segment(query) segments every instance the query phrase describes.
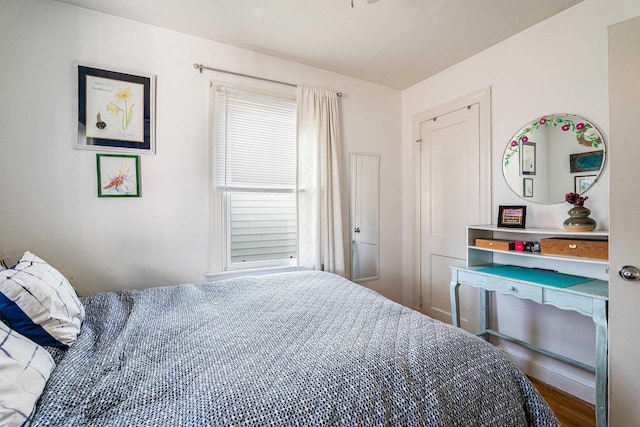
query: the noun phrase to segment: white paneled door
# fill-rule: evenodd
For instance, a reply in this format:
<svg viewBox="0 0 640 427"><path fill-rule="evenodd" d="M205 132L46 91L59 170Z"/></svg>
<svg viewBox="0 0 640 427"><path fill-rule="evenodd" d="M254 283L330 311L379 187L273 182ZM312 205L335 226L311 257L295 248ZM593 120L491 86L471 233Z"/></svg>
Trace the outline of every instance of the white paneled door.
<svg viewBox="0 0 640 427"><path fill-rule="evenodd" d="M613 427L620 426L640 426L640 341L637 336L640 323L640 280L624 280L618 273L621 267L628 265L640 268L640 227L639 223L640 201L638 186L640 179L640 145L638 141L638 125L640 118L640 18L635 18L609 27L610 151L610 268L609 341L609 425ZM634 270L627 269L628 274Z"/></svg>
<svg viewBox="0 0 640 427"><path fill-rule="evenodd" d="M420 140L420 184L420 287L422 312L438 320L451 323L451 308L449 288L451 277L450 266L465 265L467 244L466 225L480 223L480 169L480 108L477 103L419 122ZM461 327L475 333L478 329L478 291L469 286L461 290Z"/></svg>

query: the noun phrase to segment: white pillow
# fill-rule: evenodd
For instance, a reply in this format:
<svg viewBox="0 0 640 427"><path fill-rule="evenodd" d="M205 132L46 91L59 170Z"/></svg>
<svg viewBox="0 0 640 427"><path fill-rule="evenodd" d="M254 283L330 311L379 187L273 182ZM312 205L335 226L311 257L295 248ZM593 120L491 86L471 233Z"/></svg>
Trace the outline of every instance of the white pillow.
<svg viewBox="0 0 640 427"><path fill-rule="evenodd" d="M55 365L54 361L47 351L37 344L12 330L2 322L0 322L0 426L28 426L31 421L36 404Z"/></svg>
<svg viewBox="0 0 640 427"><path fill-rule="evenodd" d="M85 315L84 308L72 287L65 277L44 261L33 254L27 251L16 266L10 269L0 271L0 312L4 320L11 328L41 345L53 346L65 348L75 342Z"/></svg>

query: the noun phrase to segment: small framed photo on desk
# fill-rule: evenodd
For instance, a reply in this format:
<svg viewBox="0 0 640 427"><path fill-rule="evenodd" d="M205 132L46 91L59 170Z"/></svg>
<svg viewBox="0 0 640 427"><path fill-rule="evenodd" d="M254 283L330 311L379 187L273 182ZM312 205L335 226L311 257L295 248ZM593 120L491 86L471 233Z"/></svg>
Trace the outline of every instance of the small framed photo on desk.
<svg viewBox="0 0 640 427"><path fill-rule="evenodd" d="M526 216L526 206L499 206L498 227L519 228L525 228Z"/></svg>

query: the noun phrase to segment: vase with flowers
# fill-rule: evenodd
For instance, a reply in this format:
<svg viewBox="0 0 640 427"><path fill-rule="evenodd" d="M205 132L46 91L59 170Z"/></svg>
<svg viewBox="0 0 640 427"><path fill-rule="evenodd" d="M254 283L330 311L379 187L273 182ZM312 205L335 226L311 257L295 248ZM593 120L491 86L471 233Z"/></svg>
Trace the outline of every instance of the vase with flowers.
<svg viewBox="0 0 640 427"><path fill-rule="evenodd" d="M588 198L577 193L571 192L565 195L565 201L573 205L573 207L568 211L569 217L563 223L564 229L568 231L583 232L588 231L592 231L597 227L597 222L593 219L589 217L591 211L583 205Z"/></svg>

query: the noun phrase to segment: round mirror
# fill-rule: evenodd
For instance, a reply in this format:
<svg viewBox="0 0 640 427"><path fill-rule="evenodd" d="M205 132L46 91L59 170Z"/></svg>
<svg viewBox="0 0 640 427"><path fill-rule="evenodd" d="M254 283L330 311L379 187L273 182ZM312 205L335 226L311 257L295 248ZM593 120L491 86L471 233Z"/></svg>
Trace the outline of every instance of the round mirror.
<svg viewBox="0 0 640 427"><path fill-rule="evenodd" d="M503 175L509 187L520 197L527 201L544 204L553 204L565 201L565 194L571 192L582 194L596 182L603 168L605 159L605 149L604 138L593 124L579 116L564 114L554 114L541 117L525 125L510 139L503 156Z"/></svg>

